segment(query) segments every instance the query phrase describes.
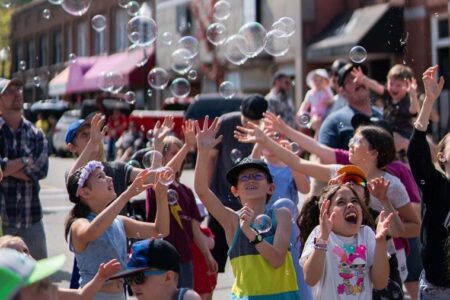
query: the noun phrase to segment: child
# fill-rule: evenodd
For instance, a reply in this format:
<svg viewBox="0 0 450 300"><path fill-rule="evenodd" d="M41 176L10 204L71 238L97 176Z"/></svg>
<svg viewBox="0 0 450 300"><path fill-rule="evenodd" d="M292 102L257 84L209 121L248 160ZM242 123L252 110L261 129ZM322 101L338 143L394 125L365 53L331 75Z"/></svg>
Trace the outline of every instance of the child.
<svg viewBox="0 0 450 300"><path fill-rule="evenodd" d="M333 102L333 95L330 86L330 82L329 78L328 73L325 69L316 69L311 71L307 75L306 82L310 89L308 90L297 114L297 126L301 127L305 127L306 124L301 124L298 120L302 115L307 114L313 119L320 124L325 117L329 108Z"/></svg>
<svg viewBox="0 0 450 300"><path fill-rule="evenodd" d="M243 208L237 212L225 207L210 189L206 180L209 170L206 161L214 147L221 141L222 136L215 138L220 126L217 117L209 127L208 117L206 117L202 130L196 122L197 132L197 142L198 154L194 180L195 190L201 200L212 216L218 220L225 232L227 242L230 248L228 253L235 277L235 281L233 285L231 299L260 299L263 295L265 299L299 299L295 272L289 248L289 241L292 217L286 208L267 210L266 205L275 188L269 169L264 161L245 158L227 172L226 178L231 184L231 193L242 202ZM271 217L272 226L268 232L261 234L251 227L254 217L261 214L265 214Z"/></svg>
<svg viewBox="0 0 450 300"><path fill-rule="evenodd" d="M410 67L401 64L397 64L390 69L387 75L387 86L383 86L376 81L364 75L360 68L355 68L352 72L356 82L363 84L370 89L383 98L385 106L383 110L384 118L392 127L394 132L394 139L397 141L410 138L412 131L412 118L419 112L419 104L417 96L417 85Z"/></svg>
<svg viewBox="0 0 450 300"><path fill-rule="evenodd" d="M414 130L407 153L412 172L417 183L422 192L422 224L421 233L423 270L420 280L420 299L450 299L450 277L448 273L449 265L445 245L450 227L450 173L450 136L448 132L439 143L437 157L441 171L434 166L426 136L426 132L432 109L435 102L439 97L444 85L444 80L441 76L438 82L436 78L438 66L434 66L427 69L423 74L423 81L425 89L425 98L417 120L414 124Z"/></svg>
<svg viewBox="0 0 450 300"><path fill-rule="evenodd" d="M314 299L341 299L350 297L357 299L372 299L372 286L376 289L382 289L387 286L389 274L389 268L386 243L386 238L390 221L393 213L386 217L384 210L380 215L375 235L371 228L365 225L370 218L367 208L352 188L347 185L338 184L326 188L319 201L309 205L310 209L302 211L310 215L310 221L318 223L309 236L304 247L300 262L304 269L305 281L312 287Z"/></svg>
<svg viewBox="0 0 450 300"><path fill-rule="evenodd" d="M138 300L200 300L199 295L193 290L186 288L177 289L180 270L180 256L175 247L165 240L159 239L148 239L137 242L132 245L131 255L127 265L127 269L115 275L110 279L124 278L126 283L130 286L134 294Z"/></svg>
<svg viewBox="0 0 450 300"><path fill-rule="evenodd" d="M52 295L58 299L73 300L78 300L92 299L108 278L113 274L120 270L120 263L114 259L105 264L101 264L94 278L84 287L78 290L61 288L51 284L47 277L60 270L65 260L65 256L61 255L46 259L36 262L30 255L29 249L25 243L21 238L16 236L7 235L0 238L0 275L0 281L5 285L0 287L0 299L9 299L8 293L11 297L16 293L15 299L25 300L42 299L39 297ZM16 250L2 252L6 249ZM23 274L28 272L32 274ZM28 255L25 257L21 254ZM19 270L24 273L17 272ZM27 276L24 278L20 276Z"/></svg>
<svg viewBox="0 0 450 300"><path fill-rule="evenodd" d="M155 171L145 170L140 173L124 193L117 197L111 178L106 176L103 170L103 165L97 161L92 161L69 177L67 187L70 201L76 204L66 220L65 233L71 249L75 254L80 272L80 286L82 287L94 277L97 268L100 264L115 258L125 267L127 251L126 238L146 238L159 235L167 235L169 231L167 200L167 188L158 182L155 189L158 205L158 211L155 223L140 222L127 217L117 216L129 200L152 185L144 183L154 176L158 178L164 174L155 174ZM116 280L106 283L94 299L125 299L122 282Z"/></svg>

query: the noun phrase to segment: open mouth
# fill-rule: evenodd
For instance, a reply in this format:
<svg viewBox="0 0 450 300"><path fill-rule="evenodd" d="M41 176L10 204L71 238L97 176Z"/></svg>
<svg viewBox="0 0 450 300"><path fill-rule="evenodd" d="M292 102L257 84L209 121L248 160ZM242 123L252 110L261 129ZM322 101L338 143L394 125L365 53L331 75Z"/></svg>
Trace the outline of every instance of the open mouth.
<svg viewBox="0 0 450 300"><path fill-rule="evenodd" d="M345 220L348 222L352 224L356 224L357 222L357 214L354 212L349 212L347 215L346 213Z"/></svg>

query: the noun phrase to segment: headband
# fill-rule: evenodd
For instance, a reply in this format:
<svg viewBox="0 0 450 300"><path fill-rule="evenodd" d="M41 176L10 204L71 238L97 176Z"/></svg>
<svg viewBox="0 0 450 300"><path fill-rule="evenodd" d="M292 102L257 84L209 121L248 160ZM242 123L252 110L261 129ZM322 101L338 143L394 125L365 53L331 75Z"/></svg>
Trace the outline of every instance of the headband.
<svg viewBox="0 0 450 300"><path fill-rule="evenodd" d="M80 174L77 185L78 185L76 193L77 198L79 196L79 192L80 190L85 184L90 175L94 170L99 169L103 170L104 168L103 164L101 162L97 161L90 161L86 166L82 168Z"/></svg>

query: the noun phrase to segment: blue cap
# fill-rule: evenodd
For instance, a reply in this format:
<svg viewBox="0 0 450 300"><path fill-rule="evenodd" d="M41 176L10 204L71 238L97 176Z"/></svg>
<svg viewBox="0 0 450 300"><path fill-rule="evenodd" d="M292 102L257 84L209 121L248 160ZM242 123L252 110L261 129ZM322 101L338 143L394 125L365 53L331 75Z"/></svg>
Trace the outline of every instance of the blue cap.
<svg viewBox="0 0 450 300"><path fill-rule="evenodd" d="M66 133L66 134L65 138L66 144L72 143L72 142L75 137L77 132L83 125L87 124L87 120L85 119L80 119L71 123Z"/></svg>
<svg viewBox="0 0 450 300"><path fill-rule="evenodd" d="M168 242L162 239L149 239L136 242L132 245L131 254L125 270L121 271L109 279L113 279L127 276L137 272L152 268L167 271L173 271L179 274L180 268L180 255L174 246Z"/></svg>

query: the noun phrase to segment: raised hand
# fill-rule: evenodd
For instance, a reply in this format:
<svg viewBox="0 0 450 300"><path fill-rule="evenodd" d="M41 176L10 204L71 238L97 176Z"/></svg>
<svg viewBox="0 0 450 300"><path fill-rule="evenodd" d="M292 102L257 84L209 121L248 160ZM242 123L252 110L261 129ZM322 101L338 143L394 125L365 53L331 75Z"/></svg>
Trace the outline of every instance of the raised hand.
<svg viewBox="0 0 450 300"><path fill-rule="evenodd" d="M255 215L253 210L245 204L244 205L240 211L239 210L239 215L240 227L243 228L249 228L254 219L254 215Z"/></svg>
<svg viewBox="0 0 450 300"><path fill-rule="evenodd" d="M102 129L103 126L105 122L105 116L99 113L96 113L91 120L90 135L90 140L97 143L101 143L105 134L106 128L106 127Z"/></svg>
<svg viewBox="0 0 450 300"><path fill-rule="evenodd" d="M414 78L410 78L412 79L408 81L408 86L407 90L410 95L415 95L416 97L417 93L417 87L418 87L416 79L413 77Z"/></svg>
<svg viewBox="0 0 450 300"><path fill-rule="evenodd" d="M234 136L239 142L246 143L257 143L264 144L267 140L269 138L265 132L260 128L256 125L250 122L248 122L247 127L238 126L236 130L234 132Z"/></svg>
<svg viewBox="0 0 450 300"><path fill-rule="evenodd" d="M216 137L218 131L220 127L220 123L218 118L215 118L210 127L208 124L209 120L209 116L206 116L203 124L203 128L200 128L198 121L195 122L196 130L197 134L196 135L197 146L198 150L209 150L213 149L216 145L222 141L223 136Z"/></svg>
<svg viewBox="0 0 450 300"><path fill-rule="evenodd" d="M378 221L376 229L376 236L375 234L376 241L385 241L385 239L389 232L389 226L391 221L393 217L393 213L390 213L386 218L386 213L383 209L380 214L378 218Z"/></svg>
<svg viewBox="0 0 450 300"><path fill-rule="evenodd" d="M182 126L182 130L184 137L185 143L192 148L193 147L196 145L195 125L195 121L191 120L187 120Z"/></svg>
<svg viewBox="0 0 450 300"><path fill-rule="evenodd" d="M424 85L426 99L431 101L433 102L438 98L442 91L445 81L442 75L439 79L439 82L437 81L436 76L438 70L438 66L436 64L435 66L428 68L423 74L422 80Z"/></svg>
<svg viewBox="0 0 450 300"><path fill-rule="evenodd" d="M138 173L138 174L135 179L128 188L127 190L131 195L131 197L137 195L147 189L153 187L156 182L157 177L158 179L158 170L145 169Z"/></svg>
<svg viewBox="0 0 450 300"><path fill-rule="evenodd" d="M370 193L382 203L385 208L388 201L387 192L389 188L390 182L383 177L379 177L374 179L373 179L368 182L368 189Z"/></svg>
<svg viewBox="0 0 450 300"><path fill-rule="evenodd" d="M289 126L285 123L281 116L277 116L274 114L270 112L266 112L265 114L264 112L264 117L263 121L265 126L268 130L283 133L285 133Z"/></svg>
<svg viewBox="0 0 450 300"><path fill-rule="evenodd" d="M364 84L364 82L366 77L363 72L362 73L361 67L355 67L357 68L353 68L351 72L352 76L354 76L353 82L359 84Z"/></svg>
<svg viewBox="0 0 450 300"><path fill-rule="evenodd" d="M121 266L120 262L116 259L113 259L105 263L101 263L98 270L98 273L101 278L105 280L109 279L111 277L121 270Z"/></svg>
<svg viewBox="0 0 450 300"><path fill-rule="evenodd" d="M335 218L335 212L332 212L329 216L328 210L330 206L331 201L329 200L325 200L322 204L320 210L320 216L319 220L320 226L320 231L319 238L324 240L328 240L328 238L332 230L333 226L333 222Z"/></svg>

